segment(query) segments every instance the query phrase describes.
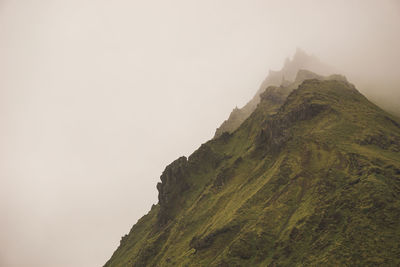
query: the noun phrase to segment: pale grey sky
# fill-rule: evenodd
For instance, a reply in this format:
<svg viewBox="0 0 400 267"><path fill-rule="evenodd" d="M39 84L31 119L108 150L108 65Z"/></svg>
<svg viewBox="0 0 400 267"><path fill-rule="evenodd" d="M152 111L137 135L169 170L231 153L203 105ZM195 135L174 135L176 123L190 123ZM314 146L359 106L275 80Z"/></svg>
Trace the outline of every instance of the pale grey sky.
<svg viewBox="0 0 400 267"><path fill-rule="evenodd" d="M181 155L188 155L213 136L215 130L235 106L242 106L252 97L270 69L279 69L286 57L291 56L298 46L322 59L362 86L362 91L383 97L393 104L399 102L400 22L400 3L395 0L276 1L260 0L172 0L168 1L88 0L0 0L0 267L79 267L102 266L118 245L120 239L157 199L156 184L165 166ZM385 86L376 85L384 80Z"/></svg>

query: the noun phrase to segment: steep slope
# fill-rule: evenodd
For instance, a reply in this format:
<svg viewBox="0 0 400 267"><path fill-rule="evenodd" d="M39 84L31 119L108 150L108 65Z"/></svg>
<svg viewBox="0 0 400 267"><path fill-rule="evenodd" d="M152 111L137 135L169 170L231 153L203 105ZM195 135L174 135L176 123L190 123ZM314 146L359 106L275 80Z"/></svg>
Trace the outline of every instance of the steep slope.
<svg viewBox="0 0 400 267"><path fill-rule="evenodd" d="M233 133L226 133L204 144L188 158L182 157L170 164L161 175L161 182L157 186L159 193L159 203L133 226L129 234L123 237L119 247L105 266L327 266L347 265L352 266L399 266L400 260L400 121L370 102L342 77L335 76L330 78L306 79L293 91L290 86L268 87L260 96L260 102L250 116Z"/></svg>
<svg viewBox="0 0 400 267"><path fill-rule="evenodd" d="M216 129L214 139L220 136L225 132L231 133L239 127L250 115L256 108L260 100L260 95L270 86L286 86L297 81L297 74L299 70L304 69L326 75L331 74L334 72L332 68L323 63L317 58L315 56L309 55L300 49L297 49L295 54L292 59L287 58L281 70L277 71L269 71L269 74L263 82L253 98L242 108L235 108L231 113L228 119L223 122L220 127Z"/></svg>

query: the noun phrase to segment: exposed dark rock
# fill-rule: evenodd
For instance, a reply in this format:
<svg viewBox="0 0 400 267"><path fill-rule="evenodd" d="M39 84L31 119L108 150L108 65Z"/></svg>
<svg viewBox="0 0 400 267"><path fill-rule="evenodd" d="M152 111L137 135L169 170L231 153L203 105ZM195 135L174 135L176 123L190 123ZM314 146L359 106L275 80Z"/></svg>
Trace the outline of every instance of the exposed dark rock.
<svg viewBox="0 0 400 267"><path fill-rule="evenodd" d="M188 161L191 171L196 172L203 172L207 170L209 168L216 168L224 157L224 155L219 154L214 151L208 144L202 144L199 149L194 152L193 154L189 156Z"/></svg>
<svg viewBox="0 0 400 267"><path fill-rule="evenodd" d="M213 184L213 188L216 188L224 186L234 175L234 170L231 168L224 168L218 173L215 180Z"/></svg>
<svg viewBox="0 0 400 267"><path fill-rule="evenodd" d="M360 182L360 178L358 178L351 180L349 183L349 185L354 185Z"/></svg>
<svg viewBox="0 0 400 267"><path fill-rule="evenodd" d="M388 116L385 116L385 119L391 122L395 127L400 128L400 124Z"/></svg>
<svg viewBox="0 0 400 267"><path fill-rule="evenodd" d="M178 203L182 193L189 189L189 185L187 182L186 177L189 175L187 157L180 157L169 165L165 169L161 176L161 183L157 183L157 188L159 192L158 196L160 207L160 211L158 217L158 221L160 226L165 225L172 217L174 213L174 208Z"/></svg>
<svg viewBox="0 0 400 267"><path fill-rule="evenodd" d="M218 236L232 232L237 232L240 228L236 225L231 225L219 229L204 236L205 237L200 237L196 236L191 239L189 246L192 248L199 250L205 249L210 247Z"/></svg>
<svg viewBox="0 0 400 267"><path fill-rule="evenodd" d="M395 136L389 136L385 134L379 133L372 135L368 135L361 140L357 142L361 145L373 145L377 146L382 149L386 150L390 150L396 152L400 152L400 138Z"/></svg>
<svg viewBox="0 0 400 267"><path fill-rule="evenodd" d="M327 105L312 103L309 101L305 101L282 116L274 116L269 120L266 121L266 125L260 132L258 136L256 141L259 148L263 147L269 151L274 151L278 150L283 144L291 138L292 133L287 130L294 124L305 120L309 120L315 117L322 112L331 108Z"/></svg>
<svg viewBox="0 0 400 267"><path fill-rule="evenodd" d="M253 98L242 109L235 108L232 112L227 120L223 122L219 128L217 128L214 138L217 138L225 132L233 133L250 115L256 108L261 99L261 95L269 86L286 87L291 90L295 89L298 85L306 79L314 78L321 79L343 79L343 76L337 75L333 75L326 78L310 71L316 71L321 74L326 75L333 73L332 69L327 65L322 63L319 59L312 55L309 55L300 49L298 49L292 59L287 59L282 69L278 71L274 71L270 70L268 76L262 83L259 89ZM312 70L307 72L305 69ZM300 69L301 73L298 73Z"/></svg>
<svg viewBox="0 0 400 267"><path fill-rule="evenodd" d="M261 101L267 101L267 102L281 105L283 104L287 96L282 89L283 88L272 86L271 86L267 88L260 96Z"/></svg>
<svg viewBox="0 0 400 267"><path fill-rule="evenodd" d="M353 174L355 174L359 175L363 174L363 170L367 170L366 169L369 165L370 167L370 163L368 162L368 158L362 155L355 153L349 153L347 156L347 166L349 167L349 171Z"/></svg>

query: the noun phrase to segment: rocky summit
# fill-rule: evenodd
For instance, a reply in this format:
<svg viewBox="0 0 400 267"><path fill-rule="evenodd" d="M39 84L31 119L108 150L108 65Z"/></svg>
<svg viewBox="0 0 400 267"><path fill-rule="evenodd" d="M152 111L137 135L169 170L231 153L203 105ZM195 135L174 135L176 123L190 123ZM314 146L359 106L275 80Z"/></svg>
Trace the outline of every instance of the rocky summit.
<svg viewBox="0 0 400 267"><path fill-rule="evenodd" d="M326 76L318 75L308 70L296 69L296 73L275 85L268 85L258 95L258 102L248 116L234 115L242 120L238 125L220 133L188 157L181 157L167 166L157 187L159 194L159 202L133 226L129 234L122 238L119 246L105 266L310 266L400 266L400 121L371 102L341 75Z"/></svg>
<svg viewBox="0 0 400 267"><path fill-rule="evenodd" d="M300 49L298 49L292 59L287 58L281 70L275 71L270 70L268 75L259 88L255 95L245 106L240 109L236 107L231 113L228 119L222 123L220 127L216 130L214 138L218 137L225 132L229 132L230 133L237 129L250 115L256 108L260 100L260 95L270 86L279 86L292 84L292 89L299 85L298 81L306 79L307 72L312 74L315 79L315 74L310 71L319 73L323 75L327 75L334 72L332 68L321 62L316 56L309 55ZM300 70L305 70L301 73L299 73Z"/></svg>

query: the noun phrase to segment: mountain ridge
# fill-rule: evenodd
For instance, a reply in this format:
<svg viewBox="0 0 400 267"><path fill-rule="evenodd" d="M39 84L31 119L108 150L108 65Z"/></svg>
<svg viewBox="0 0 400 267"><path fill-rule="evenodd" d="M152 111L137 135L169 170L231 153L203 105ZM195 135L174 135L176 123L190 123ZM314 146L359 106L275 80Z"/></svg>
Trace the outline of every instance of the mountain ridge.
<svg viewBox="0 0 400 267"><path fill-rule="evenodd" d="M400 216L400 125L399 120L373 104L342 76L337 75L326 77L305 70L297 72L297 82L268 87L260 95L260 100L255 110L232 132L226 132L202 145L189 158L181 157L167 166L157 187L159 191L159 203L134 225L129 234L121 239L120 245L105 266L272 266L323 265L327 266L348 265L360 266L393 265L399 264Z"/></svg>
<svg viewBox="0 0 400 267"><path fill-rule="evenodd" d="M215 138L226 132L231 132L238 128L243 121L255 110L260 100L260 96L268 86L275 86L288 85L296 82L297 77L299 70L307 70L311 72L317 72L323 75L328 75L335 72L333 68L321 62L317 57L308 54L298 47L292 59L287 58L282 68L278 71L270 70L267 76L261 84L259 89L251 100L241 108L235 108L231 113L227 120L224 121L216 130L214 137ZM313 74L315 78L315 73L313 73Z"/></svg>

